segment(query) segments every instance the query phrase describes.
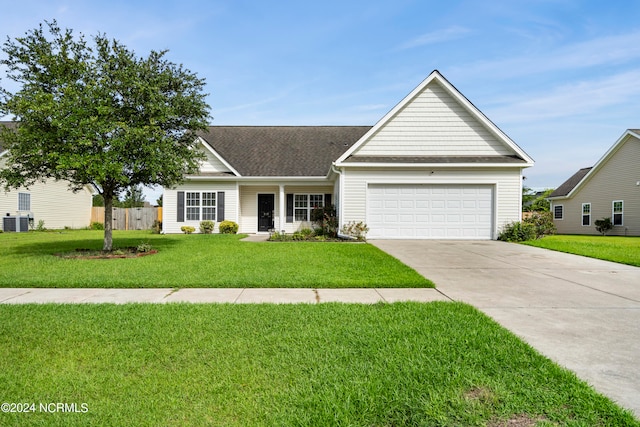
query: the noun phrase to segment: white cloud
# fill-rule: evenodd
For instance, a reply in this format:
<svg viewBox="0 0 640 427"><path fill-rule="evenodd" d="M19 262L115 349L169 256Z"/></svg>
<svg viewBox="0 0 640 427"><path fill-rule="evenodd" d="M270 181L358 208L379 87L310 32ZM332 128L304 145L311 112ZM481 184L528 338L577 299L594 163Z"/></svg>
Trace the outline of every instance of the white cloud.
<svg viewBox="0 0 640 427"><path fill-rule="evenodd" d="M640 96L640 87L637 83L640 79L640 68L602 78L582 81L576 83L559 86L548 91L522 94L497 100L500 106L487 108L488 114L493 117L499 117L501 122L505 123L512 122L539 122L543 120L590 115L615 106L628 106Z"/></svg>
<svg viewBox="0 0 640 427"><path fill-rule="evenodd" d="M470 32L470 29L459 26L451 26L451 27L424 34L400 45L398 49L402 50L409 49L421 46L435 44L457 39L461 38Z"/></svg>
<svg viewBox="0 0 640 427"><path fill-rule="evenodd" d="M505 78L522 77L534 74L556 72L566 70L578 70L596 66L607 65L607 66L623 64L633 61L640 60L640 30L625 34L598 38L576 43L563 45L554 49L529 51L519 56L508 58L474 63L455 68L455 74L490 75L494 78Z"/></svg>

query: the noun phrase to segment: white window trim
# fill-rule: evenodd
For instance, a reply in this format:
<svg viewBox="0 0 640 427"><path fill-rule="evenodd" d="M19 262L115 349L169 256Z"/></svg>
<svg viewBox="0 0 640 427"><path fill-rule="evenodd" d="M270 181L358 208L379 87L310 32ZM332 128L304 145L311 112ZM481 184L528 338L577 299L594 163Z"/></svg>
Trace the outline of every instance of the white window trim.
<svg viewBox="0 0 640 427"><path fill-rule="evenodd" d="M581 225L584 226L591 226L591 203L582 203L581 219ZM585 215L587 215L589 219L588 224L585 225L583 222L584 218ZM585 214L584 209L586 207L584 206L589 206L589 210L588 214Z"/></svg>
<svg viewBox="0 0 640 427"><path fill-rule="evenodd" d="M24 212L31 211L31 194L27 192L18 192L17 207L17 211ZM23 208L20 208L25 206L21 206L21 199L26 196L26 204L28 205L26 209L21 209Z"/></svg>
<svg viewBox="0 0 640 427"><path fill-rule="evenodd" d="M554 205L553 208L553 219L556 220L563 220L564 218L564 205ZM561 208L561 215L560 217L556 217L556 208Z"/></svg>
<svg viewBox="0 0 640 427"><path fill-rule="evenodd" d="M216 217L218 210L218 199L216 191L185 191L184 215L185 221L202 221L207 220L216 221ZM204 206L204 194L213 194L214 202L213 206ZM213 214L211 219L203 219L203 210L208 208L213 208ZM198 205L189 205L189 194L198 194ZM193 219L189 218L189 209L197 208L197 219Z"/></svg>
<svg viewBox="0 0 640 427"><path fill-rule="evenodd" d="M314 193L294 193L293 202L293 218L294 222L307 222L311 221L311 212L316 206L312 206L311 200L311 196L317 196L321 197L323 207L325 202L324 198L325 198L324 194ZM307 206L305 207L296 207L296 198L299 196L303 196L306 198L306 202ZM306 220L301 220L297 219L296 211L306 210Z"/></svg>
<svg viewBox="0 0 640 427"><path fill-rule="evenodd" d="M612 222L614 226L623 226L624 224L624 201L622 200L616 200L612 201ZM616 202L621 204L621 209L619 213L620 217L621 215L621 220L620 224L615 224L615 217L616 213L615 210L615 206Z"/></svg>

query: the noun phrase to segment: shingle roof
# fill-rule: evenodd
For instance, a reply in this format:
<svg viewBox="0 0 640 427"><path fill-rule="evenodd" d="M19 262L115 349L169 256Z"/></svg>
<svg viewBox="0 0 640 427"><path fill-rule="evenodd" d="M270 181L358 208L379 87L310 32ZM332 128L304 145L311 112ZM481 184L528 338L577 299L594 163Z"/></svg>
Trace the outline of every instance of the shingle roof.
<svg viewBox="0 0 640 427"><path fill-rule="evenodd" d="M550 198L555 197L560 197L568 195L578 184L586 175L593 167L588 167L581 169L573 175L549 195Z"/></svg>
<svg viewBox="0 0 640 427"><path fill-rule="evenodd" d="M210 126L208 130L198 135L243 176L326 176L330 170L331 164L371 128L370 126Z"/></svg>

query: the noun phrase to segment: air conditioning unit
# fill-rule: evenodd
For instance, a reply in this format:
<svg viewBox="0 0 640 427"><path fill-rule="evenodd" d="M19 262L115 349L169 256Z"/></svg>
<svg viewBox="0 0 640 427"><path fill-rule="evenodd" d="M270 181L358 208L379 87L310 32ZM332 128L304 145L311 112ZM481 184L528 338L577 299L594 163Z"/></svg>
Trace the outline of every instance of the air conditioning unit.
<svg viewBox="0 0 640 427"><path fill-rule="evenodd" d="M29 229L29 216L14 216L6 215L3 219L3 230L6 232L27 232Z"/></svg>

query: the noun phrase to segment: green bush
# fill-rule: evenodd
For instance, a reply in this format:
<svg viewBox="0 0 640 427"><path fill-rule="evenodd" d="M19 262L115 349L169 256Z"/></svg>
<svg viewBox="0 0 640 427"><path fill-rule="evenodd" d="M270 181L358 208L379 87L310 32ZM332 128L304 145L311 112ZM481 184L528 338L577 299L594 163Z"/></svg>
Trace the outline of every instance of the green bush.
<svg viewBox="0 0 640 427"><path fill-rule="evenodd" d="M341 230L341 233L347 236L352 237L360 241L366 241L366 235L369 230L368 226L364 222L360 221L360 222L351 221L350 223L344 224Z"/></svg>
<svg viewBox="0 0 640 427"><path fill-rule="evenodd" d="M232 221L224 220L226 221L222 221L219 225L219 232L223 234L237 234L239 228L238 224Z"/></svg>
<svg viewBox="0 0 640 427"><path fill-rule="evenodd" d="M215 222L210 220L205 220L200 222L199 229L200 227L200 232L204 234L209 234L213 233L215 224Z"/></svg>
<svg viewBox="0 0 640 427"><path fill-rule="evenodd" d="M613 228L613 225L610 217L599 219L594 222L596 230L604 236L609 231Z"/></svg>
<svg viewBox="0 0 640 427"><path fill-rule="evenodd" d="M536 236L536 230L535 225L525 222L513 222L506 225L500 233L498 237L498 240L510 242L520 242L528 240L533 240Z"/></svg>
<svg viewBox="0 0 640 427"><path fill-rule="evenodd" d="M104 230L104 224L100 222L91 222L90 226L88 227L92 230Z"/></svg>
<svg viewBox="0 0 640 427"><path fill-rule="evenodd" d="M311 212L311 219L317 226L316 234L325 235L331 237L337 237L337 232L338 222L335 205L314 208Z"/></svg>
<svg viewBox="0 0 640 427"><path fill-rule="evenodd" d="M553 221L552 213L550 212L537 211L532 213L529 217L524 220L524 223L533 225L535 229L535 238L538 239L543 237L547 235L555 234L556 230L556 227Z"/></svg>
<svg viewBox="0 0 640 427"><path fill-rule="evenodd" d="M146 253L151 252L152 248L151 244L147 242L141 242L136 248L136 252L141 253Z"/></svg>
<svg viewBox="0 0 640 427"><path fill-rule="evenodd" d="M192 234L194 231L195 233L195 227L191 226L182 226L181 229L182 232L186 234Z"/></svg>
<svg viewBox="0 0 640 427"><path fill-rule="evenodd" d="M155 220L153 223L152 228L152 232L155 234L160 234L162 231L162 221Z"/></svg>

